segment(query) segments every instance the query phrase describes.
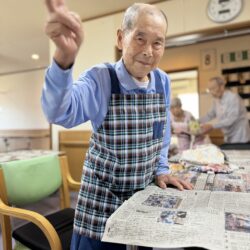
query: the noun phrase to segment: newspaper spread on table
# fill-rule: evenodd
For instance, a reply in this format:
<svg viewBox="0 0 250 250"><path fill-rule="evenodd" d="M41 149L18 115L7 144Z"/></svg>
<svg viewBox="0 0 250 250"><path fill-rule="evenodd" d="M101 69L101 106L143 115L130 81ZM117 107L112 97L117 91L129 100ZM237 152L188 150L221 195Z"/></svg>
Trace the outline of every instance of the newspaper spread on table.
<svg viewBox="0 0 250 250"><path fill-rule="evenodd" d="M231 174L224 174L184 173L184 177L192 182L195 186L195 190L187 191L189 190L181 191L171 188L163 190L154 185L148 186L145 190L138 192L128 200L108 219L102 240L105 241L140 246L145 246L159 248L191 247L192 246L215 250L245 250L250 249L250 168L250 154L246 153L244 160L231 152L229 160L237 164L242 164L238 171Z"/></svg>

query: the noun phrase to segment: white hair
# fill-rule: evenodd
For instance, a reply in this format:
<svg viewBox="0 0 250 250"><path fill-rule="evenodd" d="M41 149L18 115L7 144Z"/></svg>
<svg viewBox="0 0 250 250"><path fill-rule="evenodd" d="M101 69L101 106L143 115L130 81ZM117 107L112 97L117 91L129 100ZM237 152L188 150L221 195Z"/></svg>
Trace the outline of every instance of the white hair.
<svg viewBox="0 0 250 250"><path fill-rule="evenodd" d="M146 13L153 15L159 15L159 13L166 22L167 25L168 23L167 18L164 12L153 5L147 4L138 3L134 3L134 4L127 8L124 15L122 23L122 30L124 31L128 31L132 30L135 25L136 22L139 15L143 11Z"/></svg>
<svg viewBox="0 0 250 250"><path fill-rule="evenodd" d="M208 80L211 81L215 81L216 82L218 86L224 86L225 84L224 80L220 77L216 77L218 76L214 77L213 77Z"/></svg>
<svg viewBox="0 0 250 250"><path fill-rule="evenodd" d="M170 104L171 108L177 107L180 107L181 109L182 105L180 98L176 97L172 99L171 102L171 106Z"/></svg>

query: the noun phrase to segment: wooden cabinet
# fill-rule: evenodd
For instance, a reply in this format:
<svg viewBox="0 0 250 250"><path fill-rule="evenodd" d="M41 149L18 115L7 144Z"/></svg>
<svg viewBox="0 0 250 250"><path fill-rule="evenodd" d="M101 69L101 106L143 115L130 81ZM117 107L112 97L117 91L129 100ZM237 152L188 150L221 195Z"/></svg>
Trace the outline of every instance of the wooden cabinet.
<svg viewBox="0 0 250 250"><path fill-rule="evenodd" d="M59 150L65 152L68 158L69 168L69 170L72 176L76 181L80 181L81 179L82 171L86 153L89 147L89 140L92 133L92 131L87 131L70 130L66 131L59 131Z"/></svg>

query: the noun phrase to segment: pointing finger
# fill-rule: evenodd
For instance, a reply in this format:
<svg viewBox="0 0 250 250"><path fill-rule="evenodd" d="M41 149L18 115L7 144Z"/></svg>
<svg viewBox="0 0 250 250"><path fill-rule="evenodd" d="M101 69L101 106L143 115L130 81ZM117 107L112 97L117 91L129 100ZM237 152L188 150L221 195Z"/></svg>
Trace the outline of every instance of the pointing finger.
<svg viewBox="0 0 250 250"><path fill-rule="evenodd" d="M65 4L64 0L45 0L45 3L49 12L50 13L51 13L55 12L58 7L62 6L66 5Z"/></svg>
<svg viewBox="0 0 250 250"><path fill-rule="evenodd" d="M55 2L52 0L45 0L45 3L50 14L51 13L52 13L56 11Z"/></svg>

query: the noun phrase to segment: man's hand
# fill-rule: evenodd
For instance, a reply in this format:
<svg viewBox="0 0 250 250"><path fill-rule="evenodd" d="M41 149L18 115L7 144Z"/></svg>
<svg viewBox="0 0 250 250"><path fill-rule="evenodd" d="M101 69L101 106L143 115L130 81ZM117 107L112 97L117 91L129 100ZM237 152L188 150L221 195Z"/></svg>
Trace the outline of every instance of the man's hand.
<svg viewBox="0 0 250 250"><path fill-rule="evenodd" d="M56 49L54 57L56 61L62 68L66 69L71 66L74 62L79 49L83 40L83 32L81 20L79 16L75 13L69 11L66 6L64 0L45 0L46 5L49 13L49 17L46 23L45 27L45 31L48 37L53 40L56 46Z"/></svg>
<svg viewBox="0 0 250 250"><path fill-rule="evenodd" d="M210 131L214 129L213 128L212 124L204 123L206 124L201 124L201 134L206 134L210 132Z"/></svg>
<svg viewBox="0 0 250 250"><path fill-rule="evenodd" d="M190 183L173 176L169 174L164 174L166 175L162 175L156 176L156 183L159 187L163 189L167 188L167 185L170 184L176 186L179 190L183 190L186 189L191 190L193 189L193 185Z"/></svg>

